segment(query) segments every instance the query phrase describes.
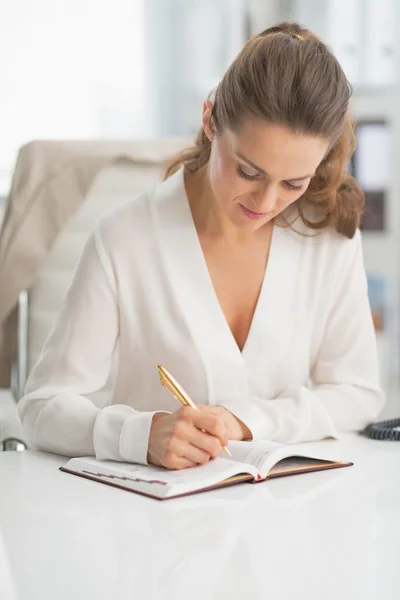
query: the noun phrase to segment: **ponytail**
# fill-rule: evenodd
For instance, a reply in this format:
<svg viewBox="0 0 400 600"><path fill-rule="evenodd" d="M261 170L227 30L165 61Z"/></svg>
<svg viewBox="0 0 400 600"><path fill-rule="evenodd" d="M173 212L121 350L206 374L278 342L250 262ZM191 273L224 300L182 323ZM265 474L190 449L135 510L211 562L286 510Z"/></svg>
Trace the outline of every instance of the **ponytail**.
<svg viewBox="0 0 400 600"><path fill-rule="evenodd" d="M195 140L195 145L182 151L170 159L166 166L164 177L164 180L168 178L172 175L183 165L191 172L195 172L207 163L209 159L211 150L211 143L203 129L200 129Z"/></svg>

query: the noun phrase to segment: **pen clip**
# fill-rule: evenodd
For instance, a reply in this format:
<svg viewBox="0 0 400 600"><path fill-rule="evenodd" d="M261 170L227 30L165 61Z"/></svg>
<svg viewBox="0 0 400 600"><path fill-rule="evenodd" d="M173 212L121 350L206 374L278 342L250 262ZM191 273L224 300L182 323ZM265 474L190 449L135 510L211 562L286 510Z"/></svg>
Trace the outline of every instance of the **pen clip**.
<svg viewBox="0 0 400 600"><path fill-rule="evenodd" d="M172 383L172 382L167 379L162 371L159 369L158 371L159 373L161 384L170 392L173 397L184 405L188 405L186 400L179 392Z"/></svg>

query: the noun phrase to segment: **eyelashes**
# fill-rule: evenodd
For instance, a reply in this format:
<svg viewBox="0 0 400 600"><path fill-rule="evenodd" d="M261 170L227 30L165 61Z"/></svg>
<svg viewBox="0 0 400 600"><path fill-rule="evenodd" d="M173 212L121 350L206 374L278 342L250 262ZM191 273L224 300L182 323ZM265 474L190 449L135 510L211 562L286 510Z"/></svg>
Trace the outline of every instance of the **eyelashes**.
<svg viewBox="0 0 400 600"><path fill-rule="evenodd" d="M250 175L243 171L239 164L236 167L236 171L238 175L239 176L244 179L250 181L256 181L260 179L262 175L258 174L254 175ZM296 185L291 184L288 182L282 182L284 186L286 189L294 191L301 191L304 187L304 185L294 186Z"/></svg>
<svg viewBox="0 0 400 600"><path fill-rule="evenodd" d="M283 184L287 189L295 191L299 191L303 190L304 186L305 185L300 185L296 186L287 182L283 182Z"/></svg>
<svg viewBox="0 0 400 600"><path fill-rule="evenodd" d="M243 171L239 164L238 166L237 164L236 170L237 174L244 179L251 181L257 180L261 178L261 175L259 174L254 175L250 175Z"/></svg>

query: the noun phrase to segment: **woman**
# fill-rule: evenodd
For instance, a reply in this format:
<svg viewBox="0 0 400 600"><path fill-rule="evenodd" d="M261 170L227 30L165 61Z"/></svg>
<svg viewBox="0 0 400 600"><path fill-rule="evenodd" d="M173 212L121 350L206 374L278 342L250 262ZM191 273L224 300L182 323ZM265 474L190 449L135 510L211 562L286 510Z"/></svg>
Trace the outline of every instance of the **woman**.
<svg viewBox="0 0 400 600"><path fill-rule="evenodd" d="M128 204L101 221L89 239L60 315L29 381L19 409L29 437L37 447L58 453L155 464L176 470L203 463L218 455L228 440L268 439L289 443L339 436L341 432L361 429L378 415L384 400L378 381L376 346L364 271L359 226L363 205L362 192L345 171L354 146L353 128L348 112L350 88L342 69L328 48L311 33L295 24L284 23L251 38L224 76L213 97L204 103L202 128L195 147L182 154L169 168L166 180L155 190ZM156 365L162 363L189 393L201 409L181 408L159 383ZM119 349L119 364L114 393L109 405L100 409L86 396L104 385L117 342Z"/></svg>

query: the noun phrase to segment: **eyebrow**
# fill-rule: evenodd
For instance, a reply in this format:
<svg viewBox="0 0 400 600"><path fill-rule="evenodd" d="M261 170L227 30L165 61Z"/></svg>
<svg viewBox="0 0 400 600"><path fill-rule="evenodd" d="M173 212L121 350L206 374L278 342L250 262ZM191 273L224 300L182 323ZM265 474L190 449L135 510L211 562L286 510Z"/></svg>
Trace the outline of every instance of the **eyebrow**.
<svg viewBox="0 0 400 600"><path fill-rule="evenodd" d="M237 157L243 161L256 170L265 175L269 175L268 174L265 170L258 166L239 152L236 151L235 153ZM316 174L315 173L307 175L306 175L299 177L293 177L285 180L288 181L301 181L312 177Z"/></svg>

